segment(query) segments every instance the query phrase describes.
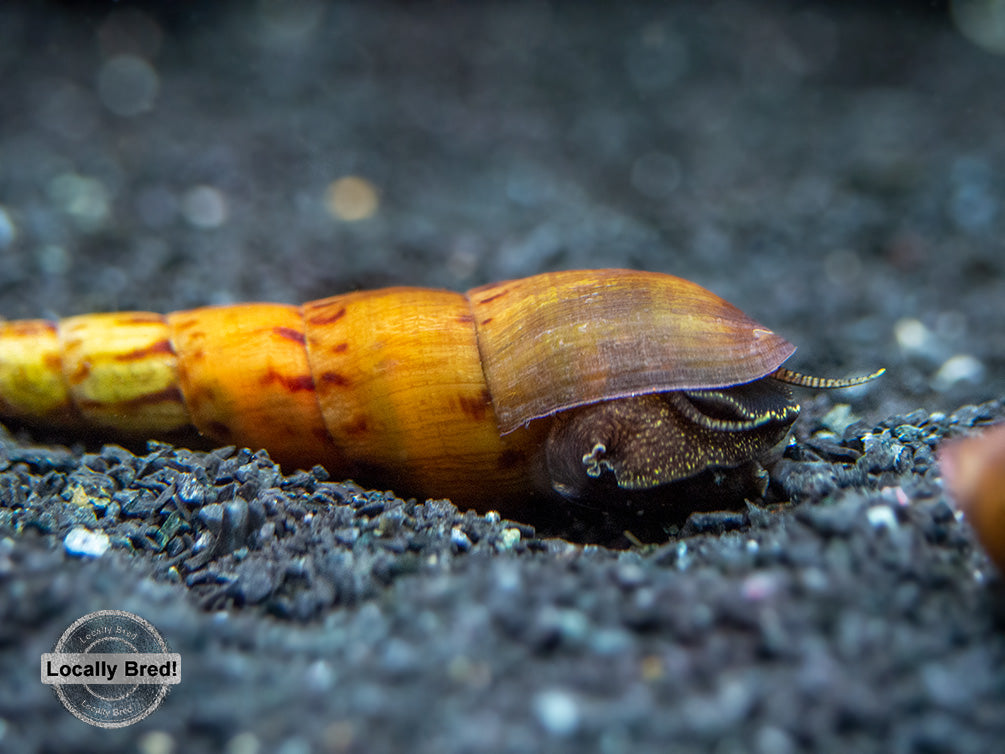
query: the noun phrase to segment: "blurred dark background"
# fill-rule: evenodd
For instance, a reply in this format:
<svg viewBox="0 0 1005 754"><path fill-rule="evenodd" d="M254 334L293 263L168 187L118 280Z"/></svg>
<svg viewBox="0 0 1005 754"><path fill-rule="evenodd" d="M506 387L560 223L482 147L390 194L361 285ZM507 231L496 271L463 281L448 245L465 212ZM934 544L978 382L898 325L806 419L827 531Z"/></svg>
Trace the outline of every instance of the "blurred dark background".
<svg viewBox="0 0 1005 754"><path fill-rule="evenodd" d="M603 266L648 268L692 277L799 345L793 368L837 376L888 366L883 382L851 396L876 415L924 407L946 410L1004 394L1005 311L1002 278L1005 46L993 2L816 3L339 3L262 1L253 3L6 3L0 10L0 308L5 317L56 316L102 309L171 309L259 298L298 302L358 287L405 283L458 288L555 269Z"/></svg>

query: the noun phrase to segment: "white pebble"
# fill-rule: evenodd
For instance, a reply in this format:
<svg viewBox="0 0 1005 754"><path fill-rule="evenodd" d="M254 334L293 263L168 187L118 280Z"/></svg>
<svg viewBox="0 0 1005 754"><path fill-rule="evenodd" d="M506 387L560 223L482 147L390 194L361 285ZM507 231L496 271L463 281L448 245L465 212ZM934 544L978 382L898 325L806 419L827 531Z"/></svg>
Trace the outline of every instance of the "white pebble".
<svg viewBox="0 0 1005 754"><path fill-rule="evenodd" d="M886 505L876 505L870 507L866 513L869 523L875 528L884 528L888 530L892 530L897 528L897 520L892 509Z"/></svg>
<svg viewBox="0 0 1005 754"><path fill-rule="evenodd" d="M197 553L212 545L214 541L212 536L209 531L204 531L193 544L192 549L193 553Z"/></svg>
<svg viewBox="0 0 1005 754"><path fill-rule="evenodd" d="M502 545L504 549L510 549L520 542L521 538L521 534L519 530L515 528L508 528L503 531L501 539L502 539Z"/></svg>
<svg viewBox="0 0 1005 754"><path fill-rule="evenodd" d="M895 323L894 332L898 344L903 351L910 354L929 354L935 347L934 339L931 332L920 320L913 318L902 318Z"/></svg>
<svg viewBox="0 0 1005 754"><path fill-rule="evenodd" d="M839 403L834 406L821 420L822 425L838 435L842 435L846 428L860 419L852 412L849 404L843 403Z"/></svg>
<svg viewBox="0 0 1005 754"><path fill-rule="evenodd" d="M932 387L939 392L943 392L962 382L979 383L984 376L985 368L982 362L973 356L966 354L958 354L945 361L932 378Z"/></svg>
<svg viewBox="0 0 1005 754"><path fill-rule="evenodd" d="M175 750L176 743L173 737L169 734L163 731L154 730L143 735L139 740L137 744L137 748L140 754L172 754Z"/></svg>
<svg viewBox="0 0 1005 754"><path fill-rule="evenodd" d="M466 551L470 549L472 545L471 541L464 531L458 527L453 527L451 531L451 543L461 551Z"/></svg>
<svg viewBox="0 0 1005 754"><path fill-rule="evenodd" d="M109 537L103 532L94 532L79 525L71 530L64 539L64 548L68 554L89 557L101 557L110 547Z"/></svg>
<svg viewBox="0 0 1005 754"><path fill-rule="evenodd" d="M777 577L769 573L754 573L744 579L741 588L741 592L744 598L751 602L761 602L771 598L778 593L781 586Z"/></svg>
<svg viewBox="0 0 1005 754"><path fill-rule="evenodd" d="M578 728L580 723L580 707L574 696L564 690L558 689L551 689L535 695L533 704L535 715L542 726L550 734L561 737L572 735Z"/></svg>
<svg viewBox="0 0 1005 754"><path fill-rule="evenodd" d="M224 750L225 754L258 754L262 747L260 740L254 733L248 732L241 732L232 737L225 745Z"/></svg>
<svg viewBox="0 0 1005 754"><path fill-rule="evenodd" d="M335 680L335 673L330 663L326 660L322 659L317 659L307 669L304 679L306 686L314 693L325 693L331 689Z"/></svg>
<svg viewBox="0 0 1005 754"><path fill-rule="evenodd" d="M692 558L688 548L687 543L683 541L679 541L676 546L676 566L678 570L686 570L690 565L692 561Z"/></svg>

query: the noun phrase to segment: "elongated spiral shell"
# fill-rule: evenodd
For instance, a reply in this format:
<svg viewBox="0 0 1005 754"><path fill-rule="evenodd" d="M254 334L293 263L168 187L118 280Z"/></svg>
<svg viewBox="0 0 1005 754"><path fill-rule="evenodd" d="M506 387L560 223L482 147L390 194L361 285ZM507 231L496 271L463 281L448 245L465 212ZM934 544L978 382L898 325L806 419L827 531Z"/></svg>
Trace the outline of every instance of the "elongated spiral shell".
<svg viewBox="0 0 1005 754"><path fill-rule="evenodd" d="M219 443L265 448L284 465L307 467L320 462L333 472L423 495L447 496L486 507L535 487L570 491L580 483L557 482L547 465L568 467L566 456L624 476L624 486L660 485L710 466L760 454L783 435L799 410L783 390L751 391L736 387L773 375L795 347L701 286L669 275L621 270L595 270L552 273L475 288L466 295L442 290L406 287L348 293L298 305L252 304L203 308L164 315L142 312L81 315L54 322L36 320L0 323L0 418L75 429L94 428L132 437L172 436L190 427ZM552 433L556 415L669 391L681 392L672 407L645 401L625 409L594 411ZM612 457L613 449L558 447L564 442L603 444L592 422L609 427L627 448L645 448L646 461ZM710 432L726 433L715 452L668 446ZM660 434L637 424L692 423L697 419L704 429Z"/></svg>

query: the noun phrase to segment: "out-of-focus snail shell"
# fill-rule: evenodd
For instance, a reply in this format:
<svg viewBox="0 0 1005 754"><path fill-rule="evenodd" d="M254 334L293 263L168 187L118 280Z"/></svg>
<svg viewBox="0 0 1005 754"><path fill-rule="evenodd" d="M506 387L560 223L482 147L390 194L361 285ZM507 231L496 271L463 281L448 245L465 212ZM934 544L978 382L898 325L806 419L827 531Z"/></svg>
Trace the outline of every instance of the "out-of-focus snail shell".
<svg viewBox="0 0 1005 754"><path fill-rule="evenodd" d="M960 439L946 444L939 452L940 466L950 494L974 529L978 539L999 569L1005 572L1005 423L976 436Z"/></svg>

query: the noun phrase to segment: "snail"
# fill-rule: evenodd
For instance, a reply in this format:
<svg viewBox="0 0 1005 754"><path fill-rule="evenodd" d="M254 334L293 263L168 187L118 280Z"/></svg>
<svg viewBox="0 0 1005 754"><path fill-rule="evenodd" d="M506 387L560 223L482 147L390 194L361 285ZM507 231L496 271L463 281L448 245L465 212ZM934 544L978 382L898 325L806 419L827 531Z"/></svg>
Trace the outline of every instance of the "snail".
<svg viewBox="0 0 1005 754"><path fill-rule="evenodd" d="M940 467L950 493L965 517L972 525L979 541L998 568L1005 573L1005 424L1000 424L975 436L953 440L940 449L939 456Z"/></svg>
<svg viewBox="0 0 1005 754"><path fill-rule="evenodd" d="M667 488L712 474L708 483L721 489L728 469L755 471L764 489L760 463L777 453L799 411L786 384L815 388L847 387L869 381L882 372L845 381L807 377L780 367L796 347L698 284L670 275L626 270L588 270L550 273L478 287L464 294L443 290L403 287L346 293L296 306L263 303L203 308L167 314L120 312L0 323L0 418L70 430L88 428L130 438L171 437L191 426L216 443L263 448L285 467L325 466L330 472L420 496L444 497L482 509L508 510L507 502L547 497L585 502Z"/></svg>

